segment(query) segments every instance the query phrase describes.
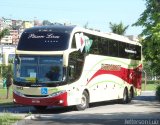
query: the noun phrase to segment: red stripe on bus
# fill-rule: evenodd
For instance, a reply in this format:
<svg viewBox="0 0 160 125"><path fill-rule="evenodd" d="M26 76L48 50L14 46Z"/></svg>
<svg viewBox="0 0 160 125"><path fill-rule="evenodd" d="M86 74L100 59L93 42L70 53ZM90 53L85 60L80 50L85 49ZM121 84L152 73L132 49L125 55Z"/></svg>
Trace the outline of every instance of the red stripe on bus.
<svg viewBox="0 0 160 125"><path fill-rule="evenodd" d="M98 76L106 74L110 74L118 77L130 84L131 84L135 85L133 86L139 89L141 89L142 72L142 65L140 65L140 66L134 69L129 69L123 68L121 67L119 71L115 71L109 70L100 69L91 77L87 83L88 84L95 78Z"/></svg>

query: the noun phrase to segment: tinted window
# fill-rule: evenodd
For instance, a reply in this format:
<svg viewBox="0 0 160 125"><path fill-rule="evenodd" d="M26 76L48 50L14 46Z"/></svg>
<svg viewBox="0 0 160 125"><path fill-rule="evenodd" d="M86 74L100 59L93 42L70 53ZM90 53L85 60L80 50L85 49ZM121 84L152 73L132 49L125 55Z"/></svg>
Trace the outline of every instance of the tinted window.
<svg viewBox="0 0 160 125"><path fill-rule="evenodd" d="M33 51L51 51L66 50L68 48L69 38L69 34L65 33L55 32L34 32L30 33L24 32L21 37L17 48L18 50Z"/></svg>
<svg viewBox="0 0 160 125"><path fill-rule="evenodd" d="M99 44L100 49L101 47L100 52L102 55L106 55L106 57L109 53L108 44L108 40L104 38L102 38L100 43Z"/></svg>
<svg viewBox="0 0 160 125"><path fill-rule="evenodd" d="M127 43L119 42L119 57L124 58L132 59L136 60L140 60L141 58L141 47L140 46Z"/></svg>
<svg viewBox="0 0 160 125"><path fill-rule="evenodd" d="M99 44L101 40L100 37L94 37L92 36L91 38L93 41L91 48L90 53L99 55L101 50L100 45L101 44Z"/></svg>
<svg viewBox="0 0 160 125"><path fill-rule="evenodd" d="M113 56L118 57L118 42L113 40L109 40L109 56Z"/></svg>
<svg viewBox="0 0 160 125"><path fill-rule="evenodd" d="M75 36L74 36L72 41L71 48L76 48L76 43Z"/></svg>
<svg viewBox="0 0 160 125"><path fill-rule="evenodd" d="M141 59L141 46L136 46L136 50L137 54L136 52L136 57L134 57L138 60Z"/></svg>
<svg viewBox="0 0 160 125"><path fill-rule="evenodd" d="M125 50L126 49L128 44L127 43L119 42L119 57L124 58L128 58L128 55Z"/></svg>
<svg viewBox="0 0 160 125"><path fill-rule="evenodd" d="M141 46L136 45L128 43L123 42L110 39L97 36L88 34L83 34L86 36L90 39L94 41L93 42L90 48L90 49L89 53L92 54L107 56L117 57L122 58L138 60L142 59L141 58ZM75 41L73 40L72 47L74 48L73 46L75 46L74 43Z"/></svg>
<svg viewBox="0 0 160 125"><path fill-rule="evenodd" d="M68 73L69 78L68 78L70 82L74 82L72 81L78 80L78 79L81 75L83 67L84 61L84 53L79 52L81 51L76 51L71 53L70 52L69 58Z"/></svg>

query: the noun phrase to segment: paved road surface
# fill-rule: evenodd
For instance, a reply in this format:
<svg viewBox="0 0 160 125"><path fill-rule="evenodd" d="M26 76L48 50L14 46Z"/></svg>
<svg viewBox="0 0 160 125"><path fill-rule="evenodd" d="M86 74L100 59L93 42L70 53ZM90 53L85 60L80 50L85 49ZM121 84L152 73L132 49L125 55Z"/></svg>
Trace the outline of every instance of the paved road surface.
<svg viewBox="0 0 160 125"><path fill-rule="evenodd" d="M92 104L91 108L87 109L84 111L75 111L70 108L53 108L53 107L48 109L44 112L38 112L31 107L10 108L5 109L11 112L17 112L21 114L21 115L25 115L29 112L32 112L31 120L24 120L18 123L18 125L23 125L21 124L28 125L45 125L43 124L50 125L67 125L65 124L72 125L111 125L109 124L116 125L122 125L127 124L125 125L134 124L141 124L141 125L145 124L149 125L150 124L156 125L160 124L160 103L158 103L155 99L155 94L156 93L148 91L150 92L143 92L141 96L137 97L129 104L118 104L114 102L108 102ZM1 107L0 111L2 111Z"/></svg>

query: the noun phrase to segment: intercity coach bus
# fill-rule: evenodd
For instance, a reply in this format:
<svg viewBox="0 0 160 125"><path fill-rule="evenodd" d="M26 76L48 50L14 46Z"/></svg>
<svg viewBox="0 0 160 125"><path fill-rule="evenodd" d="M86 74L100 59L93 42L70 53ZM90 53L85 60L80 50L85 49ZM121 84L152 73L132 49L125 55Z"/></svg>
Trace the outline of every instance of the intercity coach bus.
<svg viewBox="0 0 160 125"><path fill-rule="evenodd" d="M141 44L126 37L110 33L104 33L75 26L52 25L54 26L43 26L26 29L22 34L17 47L14 65L14 77L13 92L14 102L17 104L34 106L37 109L44 109L50 106L74 106L78 110L84 110L89 107L89 103L111 100L118 100L124 103L129 103L133 97L139 95L141 91L142 63L141 56L142 50Z"/></svg>

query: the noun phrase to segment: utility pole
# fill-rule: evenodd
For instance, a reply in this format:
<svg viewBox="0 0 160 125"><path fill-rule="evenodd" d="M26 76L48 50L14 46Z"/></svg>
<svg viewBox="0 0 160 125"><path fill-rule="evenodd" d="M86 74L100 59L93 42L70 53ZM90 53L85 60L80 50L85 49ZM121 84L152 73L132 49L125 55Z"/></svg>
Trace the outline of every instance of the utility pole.
<svg viewBox="0 0 160 125"><path fill-rule="evenodd" d="M143 70L145 76L144 81L145 81L144 86L144 90L146 90L147 78L147 74L145 70Z"/></svg>

